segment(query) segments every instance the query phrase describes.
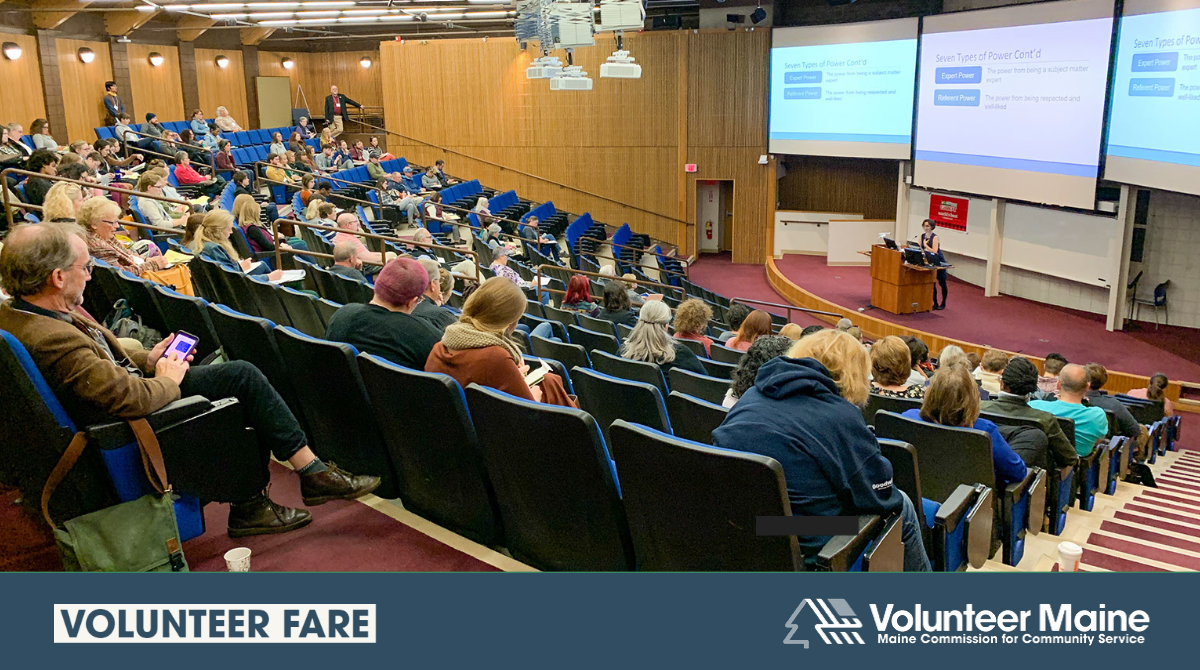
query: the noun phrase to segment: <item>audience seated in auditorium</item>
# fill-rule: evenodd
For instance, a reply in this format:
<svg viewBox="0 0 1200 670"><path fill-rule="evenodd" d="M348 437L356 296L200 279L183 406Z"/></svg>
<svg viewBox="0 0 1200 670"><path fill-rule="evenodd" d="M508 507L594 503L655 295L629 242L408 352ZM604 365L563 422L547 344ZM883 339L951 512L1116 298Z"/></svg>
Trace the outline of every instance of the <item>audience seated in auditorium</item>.
<svg viewBox="0 0 1200 670"><path fill-rule="evenodd" d="M1065 357L1057 353L1050 353L1045 357L1044 368L1044 373L1038 377L1038 391L1035 397L1039 399L1052 400L1056 397L1058 390L1058 378L1061 371L1069 362Z"/></svg>
<svg viewBox="0 0 1200 670"><path fill-rule="evenodd" d="M803 329L798 325L794 323L787 323L779 330L779 335L786 337L793 341L798 340L803 336Z"/></svg>
<svg viewBox="0 0 1200 670"><path fill-rule="evenodd" d="M1125 394L1131 397L1136 398L1159 402L1163 402L1164 416L1170 417L1175 415L1172 401L1165 396L1165 392L1170 382L1168 377L1164 374L1160 372L1156 372L1150 379L1146 388L1129 390Z"/></svg>
<svg viewBox="0 0 1200 670"><path fill-rule="evenodd" d="M477 198L475 206L470 210L476 214L481 226L487 227L491 225L495 219L490 210L490 202L488 198L481 196Z"/></svg>
<svg viewBox="0 0 1200 670"><path fill-rule="evenodd" d="M188 152L180 151L175 154L176 165L174 172L176 180L182 185L192 185L197 186L202 194L212 199L217 198L221 195L226 183L225 179L216 174L210 178L200 174L192 165Z"/></svg>
<svg viewBox="0 0 1200 670"><path fill-rule="evenodd" d="M434 164L435 175L439 181L444 187L458 183L458 180L448 177L445 172L445 161L442 159L437 159Z"/></svg>
<svg viewBox="0 0 1200 670"><path fill-rule="evenodd" d="M612 280L605 285L602 300L602 309L596 317L632 327L637 325L637 315L632 311L626 286L618 280Z"/></svg>
<svg viewBox="0 0 1200 670"><path fill-rule="evenodd" d="M733 303L726 309L726 316L730 330L721 335L718 339L721 343L726 344L735 337L742 324L751 311L749 307L741 303Z"/></svg>
<svg viewBox="0 0 1200 670"><path fill-rule="evenodd" d="M159 121L155 113L147 113L145 116L146 122L142 126L142 134L165 140L169 140L172 133L165 128Z"/></svg>
<svg viewBox="0 0 1200 670"><path fill-rule="evenodd" d="M331 228L336 228L336 224L333 218L336 212L336 206L332 203L326 201L315 194L310 201L305 217L311 222Z"/></svg>
<svg viewBox="0 0 1200 670"><path fill-rule="evenodd" d="M956 365L965 366L968 370L972 370L976 367L972 364L971 357L964 352L961 348L956 345L946 345L939 354L937 360L937 369L939 370ZM992 396L980 386L979 390L980 400L983 401L989 400ZM923 383L928 386L928 379ZM977 354L974 358L978 359Z"/></svg>
<svg viewBox="0 0 1200 670"><path fill-rule="evenodd" d="M328 125L320 131L318 143L322 147L334 143L333 129Z"/></svg>
<svg viewBox="0 0 1200 670"><path fill-rule="evenodd" d="M870 350L872 377L871 392L882 396L909 398L923 398L925 394L924 383L910 383L909 376L911 369L911 353L904 341L896 336L887 336L875 342Z"/></svg>
<svg viewBox="0 0 1200 670"><path fill-rule="evenodd" d="M232 154L233 146L228 140L221 140L218 145L218 151L214 157L215 166L219 170L237 170L236 161Z"/></svg>
<svg viewBox="0 0 1200 670"><path fill-rule="evenodd" d="M349 157L353 160L356 165L361 165L366 163L369 159L369 155L366 150L364 144L361 140L357 140L352 147L349 148L348 153Z"/></svg>
<svg viewBox="0 0 1200 670"><path fill-rule="evenodd" d="M421 178L421 185L424 189L431 190L437 190L442 188L441 181L438 179L435 166L428 166Z"/></svg>
<svg viewBox="0 0 1200 670"><path fill-rule="evenodd" d="M237 224L243 231L252 250L257 253L275 251L276 242L282 250L291 250L308 251L308 245L298 237L289 237L281 232L274 233L269 225L262 220L262 209L259 203L249 196L241 195L235 198L232 211Z"/></svg>
<svg viewBox="0 0 1200 670"><path fill-rule="evenodd" d="M376 155L380 156L382 160L391 160L395 158L393 154L384 150L380 144L378 136L372 136L369 141L367 151L369 155Z"/></svg>
<svg viewBox="0 0 1200 670"><path fill-rule="evenodd" d="M502 232L501 226L497 223L492 223L485 228L481 233L484 243L493 251L499 247L506 245L501 236Z"/></svg>
<svg viewBox="0 0 1200 670"><path fill-rule="evenodd" d="M1042 454L1024 452L1014 445L1014 449L1027 465L1044 467L1051 464L1059 467L1072 466L1078 461L1075 447L1066 436L1054 415L1030 406L1028 399L1037 389L1038 372L1033 363L1022 357L1013 357L1007 364L1000 378L1001 388L995 398L981 403L981 412L1020 418L1035 419L1048 439L1050 462L1046 462Z"/></svg>
<svg viewBox="0 0 1200 670"><path fill-rule="evenodd" d="M416 226L416 219L420 214L417 199L393 187L397 183L385 178L375 180L384 219L390 222L393 228L399 228L401 221L401 213L407 216L408 227Z"/></svg>
<svg viewBox="0 0 1200 670"><path fill-rule="evenodd" d="M1089 388L1089 377L1087 371L1083 366L1075 364L1066 364L1058 374L1058 401L1031 400L1028 406L1062 417L1074 419L1075 447L1078 456L1088 456L1092 451L1096 442L1108 434L1107 416L1102 408L1085 405L1084 401Z"/></svg>
<svg viewBox="0 0 1200 670"><path fill-rule="evenodd" d="M979 385L990 394L1000 393L1000 377L1008 360L1007 354L995 349L988 349L982 356L979 368L974 373L975 379L979 381Z"/></svg>
<svg viewBox="0 0 1200 670"><path fill-rule="evenodd" d="M426 271L415 259L401 257L392 260L378 273L374 287L374 295L369 304L351 303L338 309L328 323L326 339L350 344L360 351L379 356L399 365L418 370L423 369L432 349L439 340L439 332L425 320L414 315L413 311L420 302L429 281Z"/></svg>
<svg viewBox="0 0 1200 670"><path fill-rule="evenodd" d="M180 227L182 223L181 218L188 213L189 209L186 205L163 202L155 199L136 196L136 202L145 219L147 224L164 228ZM166 196L164 189L167 185L167 172L154 169L147 169L138 180L137 188L139 192L151 195Z"/></svg>
<svg viewBox="0 0 1200 670"><path fill-rule="evenodd" d="M18 227L8 237L0 256L0 282L15 299L0 307L0 326L23 344L70 415L80 426L116 419L141 418L182 397L197 395L216 400L235 395L243 407L245 421L279 461L287 461L301 478L301 493L307 506L338 499L354 499L373 491L379 484L378 477L352 475L321 461L307 445L305 435L286 405L257 368L244 361L194 367L174 354L164 356L172 337L164 339L150 350L125 351L112 333L78 312L85 287L90 278L92 262L81 229L71 224L44 224ZM253 499L234 503L230 509L228 531L231 537L286 532L311 523L311 513L274 504L264 492ZM239 473L220 469L219 477L239 477ZM213 445L216 455L221 445Z"/></svg>
<svg viewBox="0 0 1200 670"><path fill-rule="evenodd" d="M23 126L18 123L8 123L3 143L0 147L0 164L4 167L13 167L24 169L27 160L33 154L34 149L24 143L21 139L23 135Z"/></svg>
<svg viewBox="0 0 1200 670"><path fill-rule="evenodd" d="M278 280L282 274L282 270L272 270L264 263L256 262L252 259L241 259L229 240L233 230L234 220L231 213L215 208L204 214L201 224L190 238L186 236L182 244L195 253L213 261L232 271L245 273L251 275L266 275L272 280Z"/></svg>
<svg viewBox="0 0 1200 670"><path fill-rule="evenodd" d="M441 268L437 261L427 258L417 260L425 270L429 279L422 298L414 309L412 315L425 321L435 328L440 333L444 332L445 328L457 321L458 316L444 308L445 297L442 291ZM424 360L418 368L423 367Z"/></svg>
<svg viewBox="0 0 1200 670"><path fill-rule="evenodd" d="M207 134L199 138L199 144L210 152L215 154L220 149L220 145L222 141L222 131L215 124L209 126L209 130Z"/></svg>
<svg viewBox="0 0 1200 670"><path fill-rule="evenodd" d="M639 308L647 301L637 290L637 277L631 273L626 273L620 277L622 282L626 284L627 290L627 294L630 300L631 306Z"/></svg>
<svg viewBox="0 0 1200 670"><path fill-rule="evenodd" d="M782 466L793 516L844 516L860 514L902 514L905 571L930 571L930 566L921 537L921 520L908 497L892 484L892 466L881 454L876 438L866 424L859 408L867 402L869 360L864 346L842 331L827 330L796 341L786 355L768 360L759 369L753 386L745 391L720 427L712 432L715 447L761 454L776 459ZM829 538L804 536L797 538L806 559L814 557Z"/></svg>
<svg viewBox="0 0 1200 670"><path fill-rule="evenodd" d="M1089 404L1114 413L1117 423L1115 434L1136 439L1142 427L1121 401L1102 390L1108 380L1108 374L1106 368L1101 364L1093 362L1085 366L1089 379L1089 389L1086 395Z"/></svg>
<svg viewBox="0 0 1200 670"><path fill-rule="evenodd" d="M674 318L675 338L681 339L692 340L702 343L706 352L710 352L713 341L704 334L712 317L712 310L704 301L696 298L691 298L681 303L676 309Z"/></svg>
<svg viewBox="0 0 1200 670"><path fill-rule="evenodd" d="M26 170L49 176L57 176L57 167L58 157L53 151L45 149L38 149L27 159ZM26 200L29 204L42 205L46 195L53 181L39 177L29 177L25 183Z"/></svg>
<svg viewBox="0 0 1200 670"><path fill-rule="evenodd" d="M287 146L287 150L291 151L298 154L303 152L307 146L300 136L298 132L293 131L288 137Z"/></svg>
<svg viewBox="0 0 1200 670"><path fill-rule="evenodd" d="M746 351L757 337L772 334L772 322L770 314L762 310L754 310L743 321L735 336L728 341L725 346L742 351Z"/></svg>
<svg viewBox="0 0 1200 670"><path fill-rule="evenodd" d="M334 158L336 163L344 165L348 169L355 167L357 164L354 159L352 150L346 139L338 140L337 146L335 149Z"/></svg>
<svg viewBox="0 0 1200 670"><path fill-rule="evenodd" d="M600 306L592 300L590 293L590 283L587 276L577 274L571 276L568 282L565 294L558 308L568 311L583 313L595 318L600 313Z"/></svg>
<svg viewBox="0 0 1200 670"><path fill-rule="evenodd" d="M346 241L355 243L358 257L364 262L363 270L364 274L375 275L383 265L381 253L368 250L361 237L352 233L362 232L362 228L358 218L353 212L345 211L337 215L335 222L338 232L332 240L335 245L341 242ZM320 211L326 211L323 206Z"/></svg>
<svg viewBox="0 0 1200 670"><path fill-rule="evenodd" d="M248 195L253 198L255 194L250 185L250 174L242 169L233 173L231 178L235 186L234 193L235 197L242 195ZM273 221L280 218L278 208L274 202L268 201L261 205L268 221Z"/></svg>
<svg viewBox="0 0 1200 670"><path fill-rule="evenodd" d="M85 239L91 256L121 270L140 276L145 272L163 269L168 263L163 255L145 258L129 249L115 237L120 225L120 207L112 201L102 198L93 198L82 204L77 215L77 222L85 230Z"/></svg>
<svg viewBox="0 0 1200 670"><path fill-rule="evenodd" d="M444 211L441 202L441 193L434 192L424 201L424 210L426 221L432 220L447 223L455 221L459 219L458 215L448 211Z"/></svg>
<svg viewBox="0 0 1200 670"><path fill-rule="evenodd" d="M358 250L357 245L351 241L344 241L335 245L332 252L334 264L327 269L332 272L351 279L365 283L367 281L361 270L363 263L357 254Z"/></svg>
<svg viewBox="0 0 1200 670"><path fill-rule="evenodd" d="M76 215L84 200L84 192L80 186L65 182L57 182L48 190L40 217L42 221L51 222L72 222L76 220Z"/></svg>
<svg viewBox="0 0 1200 670"><path fill-rule="evenodd" d="M667 329L671 319L671 311L669 306L660 300L654 300L646 303L640 311L637 323L630 334L624 338L620 352L623 357L633 360L658 364L664 375L672 368L678 368L703 375L708 373L696 355L686 346L672 338Z"/></svg>
<svg viewBox="0 0 1200 670"><path fill-rule="evenodd" d="M801 334L801 339L810 335L811 335L826 329L820 325L815 324L804 328Z"/></svg>
<svg viewBox="0 0 1200 670"><path fill-rule="evenodd" d="M281 153L272 153L269 158L267 167L264 170L264 174L267 180L274 183L268 185L285 185L289 194L294 187L295 180L286 169L285 154Z"/></svg>
<svg viewBox="0 0 1200 670"><path fill-rule="evenodd" d="M209 131L209 127L204 115L203 111L199 109L195 109L192 113L189 122L189 129L197 140L201 140Z"/></svg>
<svg viewBox="0 0 1200 670"><path fill-rule="evenodd" d="M302 138L306 140L310 139L316 136L316 134L312 125L310 125L308 117L302 116L298 120L298 124L296 128L297 132L299 132Z"/></svg>
<svg viewBox="0 0 1200 670"><path fill-rule="evenodd" d="M101 155L105 163L102 173L107 173L111 172L117 168L127 167L138 164L146 159L142 153L132 153L129 157L123 158L119 155L120 145L116 139L111 139L99 140L95 146Z"/></svg>
<svg viewBox="0 0 1200 670"><path fill-rule="evenodd" d="M414 172L412 166L404 166L401 177L399 181L403 190L408 193L415 195L427 193L427 190L420 186L414 177Z"/></svg>
<svg viewBox="0 0 1200 670"><path fill-rule="evenodd" d="M994 422L980 418L980 402L975 381L965 366L956 365L940 370L934 375L926 392L920 409L910 409L903 412L902 416L944 426L973 428L987 433L991 439L993 463L998 489L1002 489L1010 483L1021 481L1027 474L1026 465L1007 443Z"/></svg>
<svg viewBox="0 0 1200 670"><path fill-rule="evenodd" d="M288 150L282 134L277 131L272 134L272 142L269 144L268 153L272 155L284 155Z"/></svg>
<svg viewBox="0 0 1200 670"><path fill-rule="evenodd" d="M235 132L239 132L244 130L230 114L225 106L218 106L215 111L214 125L222 131L230 133Z"/></svg>
<svg viewBox="0 0 1200 670"><path fill-rule="evenodd" d="M910 354L911 369L908 379L908 383L926 385L929 375L929 365L928 346L916 336L906 335L901 338L909 348Z"/></svg>
<svg viewBox="0 0 1200 670"><path fill-rule="evenodd" d="M760 367L769 360L786 354L795 342L789 338L781 335L771 335L758 338L741 358L738 364L731 374L731 383L722 402L723 406L729 408L733 407L747 390L754 386L757 374Z"/></svg>
<svg viewBox="0 0 1200 670"><path fill-rule="evenodd" d="M50 135L50 125L48 120L40 118L34 120L31 124L30 131L35 149L46 149L57 152L60 151L65 151L67 147L61 145Z"/></svg>
<svg viewBox="0 0 1200 670"><path fill-rule="evenodd" d="M493 252L493 259L490 269L495 274L497 278L503 278L509 280L521 289L529 289L534 287L533 283L523 280L508 264L510 253L507 247L499 246Z"/></svg>
<svg viewBox="0 0 1200 670"><path fill-rule="evenodd" d="M571 407L576 406L565 391L560 376L548 372L541 383L530 386L524 377L529 371L516 342L510 337L525 311L527 297L513 282L490 280L481 285L467 298L458 322L448 326L426 361L425 370L449 375L464 387L474 382L526 400ZM504 430L512 428L495 426L490 428Z"/></svg>
<svg viewBox="0 0 1200 670"><path fill-rule="evenodd" d="M520 236L529 244L534 246L543 255L553 258L555 263L561 263L561 257L558 243L552 235L540 233L539 222L536 216L531 216L526 219L523 227L519 229Z"/></svg>

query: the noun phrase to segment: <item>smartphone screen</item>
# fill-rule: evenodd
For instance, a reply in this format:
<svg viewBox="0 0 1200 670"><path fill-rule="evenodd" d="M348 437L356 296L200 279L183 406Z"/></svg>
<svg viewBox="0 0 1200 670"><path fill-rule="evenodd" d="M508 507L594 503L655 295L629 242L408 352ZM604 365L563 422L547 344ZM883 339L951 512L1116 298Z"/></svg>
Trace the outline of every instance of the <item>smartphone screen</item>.
<svg viewBox="0 0 1200 670"><path fill-rule="evenodd" d="M191 355L198 343L198 338L195 336L183 331L179 331L175 335L165 355L177 354L180 360L186 360L187 356Z"/></svg>

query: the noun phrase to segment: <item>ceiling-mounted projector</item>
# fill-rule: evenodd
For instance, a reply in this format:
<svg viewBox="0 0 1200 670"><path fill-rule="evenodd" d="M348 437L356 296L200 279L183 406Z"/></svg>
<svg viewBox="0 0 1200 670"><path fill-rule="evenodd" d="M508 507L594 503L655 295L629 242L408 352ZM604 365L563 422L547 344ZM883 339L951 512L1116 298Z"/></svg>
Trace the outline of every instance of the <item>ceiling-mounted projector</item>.
<svg viewBox="0 0 1200 670"><path fill-rule="evenodd" d="M550 90L555 91L571 90L574 91L590 91L593 87L593 80L587 77L587 73L582 70L581 66L572 65L562 69L562 73L550 79Z"/></svg>
<svg viewBox="0 0 1200 670"><path fill-rule="evenodd" d="M637 79L641 77L641 66L635 63L635 59L629 56L629 52L624 50L619 50L614 52L600 68L600 77L605 78L622 78Z"/></svg>
<svg viewBox="0 0 1200 670"><path fill-rule="evenodd" d="M555 77L562 73L563 69L560 59L554 56L545 55L534 60L526 70L527 79L547 79Z"/></svg>

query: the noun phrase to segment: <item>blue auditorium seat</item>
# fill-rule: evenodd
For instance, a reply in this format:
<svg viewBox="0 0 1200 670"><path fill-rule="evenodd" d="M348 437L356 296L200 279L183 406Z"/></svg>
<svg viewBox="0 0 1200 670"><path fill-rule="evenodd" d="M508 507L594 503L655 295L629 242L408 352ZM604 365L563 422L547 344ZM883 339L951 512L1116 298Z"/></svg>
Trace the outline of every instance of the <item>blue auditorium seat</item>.
<svg viewBox="0 0 1200 670"><path fill-rule="evenodd" d="M249 133L249 141L253 144L269 144L271 141L271 137L265 130L259 129L253 129L255 130L245 131Z"/></svg>
<svg viewBox="0 0 1200 670"><path fill-rule="evenodd" d="M654 428L670 434L672 430L664 402L658 388L651 384L618 378L586 368L576 367L571 370L572 380L582 409L593 416L607 438L611 424L618 419L622 419Z"/></svg>
<svg viewBox="0 0 1200 670"><path fill-rule="evenodd" d="M98 139L116 139L114 128L109 126L94 127L96 135Z"/></svg>

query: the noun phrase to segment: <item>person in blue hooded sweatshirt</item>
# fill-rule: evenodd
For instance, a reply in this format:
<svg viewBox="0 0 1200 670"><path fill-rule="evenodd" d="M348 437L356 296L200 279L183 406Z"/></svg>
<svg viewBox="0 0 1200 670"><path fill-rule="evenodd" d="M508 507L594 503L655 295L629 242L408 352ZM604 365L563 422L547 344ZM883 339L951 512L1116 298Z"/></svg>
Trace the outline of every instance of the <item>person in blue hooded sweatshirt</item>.
<svg viewBox="0 0 1200 670"><path fill-rule="evenodd" d="M862 514L901 514L905 571L930 571L930 564L921 537L920 520L910 499L894 485L891 464L883 457L875 437L865 423L860 408L868 400L870 363L866 349L853 337L842 331L826 330L801 339L783 356L762 364L752 387L743 393L720 427L712 433L715 447L760 454L777 460L782 466L793 516L848 516ZM830 536L802 536L797 538L806 561L812 561Z"/></svg>
<svg viewBox="0 0 1200 670"><path fill-rule="evenodd" d="M902 416L930 423L948 426L973 428L987 433L991 439L993 464L995 473L997 489L1001 491L1009 484L1024 479L1028 469L1018 454L1010 447L993 422L980 418L980 404L978 386L964 364L957 364L938 369L928 387L920 409L910 409L903 412Z"/></svg>

